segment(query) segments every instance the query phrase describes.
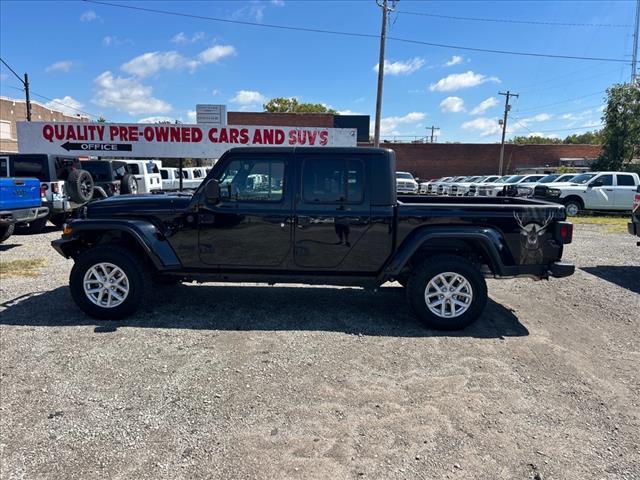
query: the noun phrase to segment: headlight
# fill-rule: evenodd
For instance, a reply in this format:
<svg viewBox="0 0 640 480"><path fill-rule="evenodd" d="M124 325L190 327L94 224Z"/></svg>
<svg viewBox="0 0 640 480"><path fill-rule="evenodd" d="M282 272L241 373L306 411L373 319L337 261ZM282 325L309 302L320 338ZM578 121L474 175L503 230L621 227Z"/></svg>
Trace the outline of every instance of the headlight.
<svg viewBox="0 0 640 480"><path fill-rule="evenodd" d="M529 187L519 187L517 188L518 194L518 196L529 196L533 193L533 189Z"/></svg>
<svg viewBox="0 0 640 480"><path fill-rule="evenodd" d="M559 197L561 194L561 190L559 189L549 188L547 191L547 195L551 197Z"/></svg>

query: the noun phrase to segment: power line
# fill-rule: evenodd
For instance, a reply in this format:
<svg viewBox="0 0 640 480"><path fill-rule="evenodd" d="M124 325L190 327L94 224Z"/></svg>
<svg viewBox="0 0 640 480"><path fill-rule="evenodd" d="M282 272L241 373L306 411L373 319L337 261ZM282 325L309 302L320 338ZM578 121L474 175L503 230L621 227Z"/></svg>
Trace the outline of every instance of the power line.
<svg viewBox="0 0 640 480"><path fill-rule="evenodd" d="M298 27L274 24L269 24L199 15L136 6L111 3L97 0L82 0L88 3L151 13L168 15L233 24L291 31L298 31L310 33L318 33L363 38L379 39L379 35L363 33L339 31L305 27ZM611 58L589 57L569 55L545 54L541 53L512 51L471 47L432 42L396 37L386 36L387 40L392 40L398 42L450 49L509 55L550 58L608 62L631 64L628 59Z"/></svg>
<svg viewBox="0 0 640 480"><path fill-rule="evenodd" d="M422 16L457 20L485 22L499 23L522 24L554 26L593 27L618 28L625 28L633 26L629 24L610 24L588 23L574 23L554 22L542 21L524 20L502 19L489 18L467 17L454 16L428 13L424 12L417 12L400 10L398 13L418 16Z"/></svg>
<svg viewBox="0 0 640 480"><path fill-rule="evenodd" d="M42 95L32 91L31 93L35 96L49 101L54 103L58 105L64 106L68 108L77 112L82 113L91 117L98 117L101 115L98 115L78 109L78 108L63 102L57 99L53 99L49 97ZM22 88L10 85L5 85L5 87L20 91L24 91L24 89Z"/></svg>
<svg viewBox="0 0 640 480"><path fill-rule="evenodd" d="M556 102L551 103L528 108L523 110L517 109L518 113L528 112L543 109L551 106L558 105L571 102L572 101L584 98L586 98L601 94L607 92L606 91L600 91L580 96L567 99L562 101Z"/></svg>

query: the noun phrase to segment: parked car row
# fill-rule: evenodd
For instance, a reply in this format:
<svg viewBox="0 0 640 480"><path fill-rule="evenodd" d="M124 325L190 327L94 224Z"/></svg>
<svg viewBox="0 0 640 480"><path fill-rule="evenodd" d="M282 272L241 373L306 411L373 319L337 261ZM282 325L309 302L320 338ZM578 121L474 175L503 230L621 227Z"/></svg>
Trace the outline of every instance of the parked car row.
<svg viewBox="0 0 640 480"><path fill-rule="evenodd" d="M569 215L576 215L583 210L626 211L630 210L636 190L640 184L639 174L628 172L590 172L579 174L532 174L497 176L470 176L444 177L419 184L419 193L426 195L497 197L503 196L536 198L564 204ZM404 193L414 193L405 192L398 187L398 191Z"/></svg>

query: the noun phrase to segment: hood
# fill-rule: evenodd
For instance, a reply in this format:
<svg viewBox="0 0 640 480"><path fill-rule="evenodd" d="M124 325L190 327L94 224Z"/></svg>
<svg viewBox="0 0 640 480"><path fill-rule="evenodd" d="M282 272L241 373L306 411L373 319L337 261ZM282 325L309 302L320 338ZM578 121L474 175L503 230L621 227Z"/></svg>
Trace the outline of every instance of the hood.
<svg viewBox="0 0 640 480"><path fill-rule="evenodd" d="M141 213L170 212L185 209L191 201L193 195L179 194L174 195L162 194L147 194L139 195L119 195L96 201L87 204L87 215L89 218L93 217L136 214Z"/></svg>

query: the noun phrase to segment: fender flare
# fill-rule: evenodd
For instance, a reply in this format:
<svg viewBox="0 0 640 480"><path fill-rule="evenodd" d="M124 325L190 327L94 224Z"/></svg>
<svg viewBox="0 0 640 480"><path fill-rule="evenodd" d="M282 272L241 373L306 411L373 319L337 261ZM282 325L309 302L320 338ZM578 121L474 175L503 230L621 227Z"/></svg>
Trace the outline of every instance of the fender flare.
<svg viewBox="0 0 640 480"><path fill-rule="evenodd" d="M504 274L506 269L501 252L506 251L506 242L499 231L492 228L468 226L449 226L447 227L424 227L414 230L400 245L383 270L380 277L383 282L396 277L410 260L414 253L418 251L420 247L433 240L449 239L454 240L469 240L478 245L480 251L487 260L492 271L498 275Z"/></svg>
<svg viewBox="0 0 640 480"><path fill-rule="evenodd" d="M91 220L83 220L69 223L72 230L70 237L66 237L52 242L52 246L65 257L69 258L74 250L75 245L79 242L83 234L91 232L122 232L131 236L142 249L158 270L166 270L180 268L181 264L175 252L158 227L152 223L142 220L107 220L93 219Z"/></svg>

